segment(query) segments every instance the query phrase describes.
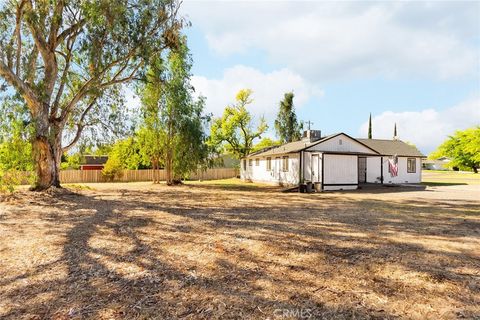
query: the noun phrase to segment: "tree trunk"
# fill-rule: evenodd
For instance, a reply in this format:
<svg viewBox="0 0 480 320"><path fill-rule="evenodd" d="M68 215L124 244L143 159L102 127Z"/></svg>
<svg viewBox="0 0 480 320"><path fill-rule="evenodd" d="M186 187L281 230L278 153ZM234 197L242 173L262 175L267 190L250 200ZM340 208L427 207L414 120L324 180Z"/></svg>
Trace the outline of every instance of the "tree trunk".
<svg viewBox="0 0 480 320"><path fill-rule="evenodd" d="M61 156L56 148L43 136L37 136L33 143L33 149L37 178L33 189L39 191L48 189L52 186L56 187L60 187L59 172L59 160Z"/></svg>
<svg viewBox="0 0 480 320"><path fill-rule="evenodd" d="M473 169L474 173L478 173L478 168L477 167L473 167Z"/></svg>
<svg viewBox="0 0 480 320"><path fill-rule="evenodd" d="M173 162L171 150L167 150L166 163L166 184L168 185L172 185L173 183Z"/></svg>
<svg viewBox="0 0 480 320"><path fill-rule="evenodd" d="M61 143L62 131L61 127L50 127L47 120L45 121L37 121L36 132L35 138L32 145L32 149L35 163L36 179L33 190L40 191L45 190L51 187L60 187L60 181L59 176L62 151ZM54 134L49 134L52 130Z"/></svg>

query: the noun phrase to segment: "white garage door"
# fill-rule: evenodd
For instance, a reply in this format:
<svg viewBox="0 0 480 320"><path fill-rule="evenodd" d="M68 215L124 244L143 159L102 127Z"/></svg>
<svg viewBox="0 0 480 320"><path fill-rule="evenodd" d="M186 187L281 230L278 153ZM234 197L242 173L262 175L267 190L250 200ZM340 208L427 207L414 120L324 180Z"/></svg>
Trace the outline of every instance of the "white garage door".
<svg viewBox="0 0 480 320"><path fill-rule="evenodd" d="M324 154L324 182L323 180L324 189L355 189L358 185L358 161L356 155L346 155L328 154Z"/></svg>

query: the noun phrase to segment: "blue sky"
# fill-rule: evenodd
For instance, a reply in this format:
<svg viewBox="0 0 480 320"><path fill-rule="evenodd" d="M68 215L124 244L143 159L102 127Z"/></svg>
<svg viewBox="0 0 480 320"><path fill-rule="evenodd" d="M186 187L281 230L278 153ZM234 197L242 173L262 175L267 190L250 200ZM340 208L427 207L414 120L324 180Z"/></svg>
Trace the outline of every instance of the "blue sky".
<svg viewBox="0 0 480 320"><path fill-rule="evenodd" d="M374 138L392 138L393 123L397 122L400 139L415 143L425 154L431 151L449 134L456 130L480 124L480 2L355 2L223 1L185 1L181 11L193 24L186 32L194 61L192 82L197 92L207 97L207 110L219 116L226 105L233 102L235 94L240 88L251 88L254 92L255 103L249 109L256 117L265 116L272 129L279 102L286 91L292 90L296 93L295 103L298 116L301 120L314 122L313 127L327 134L341 131L359 137L365 137L368 114L372 113ZM268 135L273 137L274 131L270 130Z"/></svg>

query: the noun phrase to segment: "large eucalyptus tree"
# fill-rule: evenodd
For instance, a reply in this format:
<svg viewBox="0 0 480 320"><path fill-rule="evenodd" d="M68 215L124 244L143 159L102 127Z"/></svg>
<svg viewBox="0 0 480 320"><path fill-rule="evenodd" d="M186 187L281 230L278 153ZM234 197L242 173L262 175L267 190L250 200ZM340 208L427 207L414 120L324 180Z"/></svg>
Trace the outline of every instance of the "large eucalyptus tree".
<svg viewBox="0 0 480 320"><path fill-rule="evenodd" d="M180 4L175 0L7 0L0 7L0 77L7 85L7 92L15 92L26 103L34 129L32 144L37 176L35 188L41 190L60 185L59 174L61 155L78 141L89 118L93 120L98 112L108 112L109 103L100 103L108 90L142 76L149 60L161 54L164 49L176 46L178 33L184 21L176 16ZM77 128L71 140L66 142L64 134L66 127Z"/></svg>

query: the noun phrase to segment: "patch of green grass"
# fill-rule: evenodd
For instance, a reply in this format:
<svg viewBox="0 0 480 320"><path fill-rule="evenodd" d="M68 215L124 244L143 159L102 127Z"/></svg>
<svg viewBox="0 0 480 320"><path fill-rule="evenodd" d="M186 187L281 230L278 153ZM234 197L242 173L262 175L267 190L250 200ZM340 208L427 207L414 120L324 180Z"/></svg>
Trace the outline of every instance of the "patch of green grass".
<svg viewBox="0 0 480 320"><path fill-rule="evenodd" d="M279 187L263 184L243 181L237 178L232 178L228 179L210 180L197 181L199 180L185 181L186 186L187 185L215 188L237 190L244 191L264 189L274 189Z"/></svg>
<svg viewBox="0 0 480 320"><path fill-rule="evenodd" d="M443 171L435 170L422 170L422 183L426 185L453 185L480 184L480 174L476 174L472 172Z"/></svg>
<svg viewBox="0 0 480 320"><path fill-rule="evenodd" d="M442 170L422 170L422 173L425 174L439 175L446 176L480 176L480 174L475 174L474 172L464 171L443 170Z"/></svg>

